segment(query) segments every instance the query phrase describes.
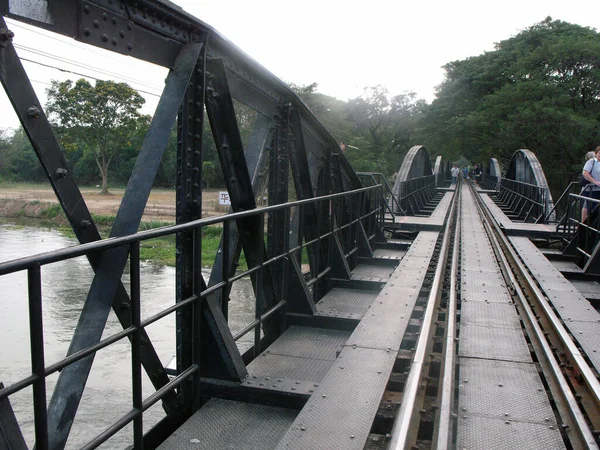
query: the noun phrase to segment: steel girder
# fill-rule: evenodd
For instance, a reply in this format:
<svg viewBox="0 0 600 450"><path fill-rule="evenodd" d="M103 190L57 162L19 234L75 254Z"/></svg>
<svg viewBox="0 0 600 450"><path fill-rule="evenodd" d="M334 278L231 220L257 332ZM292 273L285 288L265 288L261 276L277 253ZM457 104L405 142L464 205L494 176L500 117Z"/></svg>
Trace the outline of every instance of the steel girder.
<svg viewBox="0 0 600 450"><path fill-rule="evenodd" d="M202 136L205 105L235 211L253 208L260 181L268 173L269 200L274 204L288 201L287 183L289 167L298 200L361 187L360 182L333 138L288 87L210 27L167 1L151 0L18 0L0 0L0 14L56 32L95 46L171 68L166 87L139 156L110 236L121 236L136 233L175 116L178 120L177 223L184 223L201 217L202 175ZM227 288L208 296L199 308L195 306L177 316L177 351L179 372L195 363L202 367L193 383L183 383L179 397L174 392L163 401L172 425L200 406L199 379L215 378L240 380L247 372L227 325ZM80 243L101 239L99 234L65 162L62 152L11 43L11 33L5 32L0 45L0 78ZM263 224L252 219L225 223L221 247L208 285L227 280L235 270L242 247L250 267L261 264L267 253L314 239L331 228L337 217L344 221L361 213L342 200L336 202L305 206L295 217L274 216L269 225L267 249L261 246ZM315 304L327 290L330 276L348 278L356 257L346 257L358 241L360 254L369 253L368 236L359 222L309 248L310 271L316 277L335 261L336 270L316 281L310 294L296 258L279 269L289 284L286 293L275 286L270 268L252 280L261 311L275 305L282 295L289 297L292 312L315 313ZM131 326L129 299L120 281L128 250L118 249L89 257L96 274L69 351L75 351L100 339L111 304L124 329ZM51 448L64 447L94 357L89 357L62 372L48 409ZM181 233L177 239L177 302L199 294L207 287L201 273L201 232ZM157 390L169 380L148 337L142 335L142 363ZM253 131L246 149L242 146L236 120L233 99L253 109L257 113ZM264 325L266 342L276 338L282 329L281 319L275 314ZM0 29L8 30L1 16Z"/></svg>
<svg viewBox="0 0 600 450"><path fill-rule="evenodd" d="M435 189L436 183L429 155L424 146L418 145L412 147L407 154L398 173L393 189L393 195L400 203L400 212L394 204L389 205L394 212L404 214L407 212L413 214L415 208L403 204L402 199L411 195L410 189L416 188L410 180L422 179L423 183L418 183L418 188L425 190ZM443 165L440 159L440 170Z"/></svg>
<svg viewBox="0 0 600 450"><path fill-rule="evenodd" d="M547 212L551 210L553 206L553 202L551 194L542 166L534 153L526 149L519 149L512 156L505 178L511 180L536 186L546 191L545 200L545 211Z"/></svg>
<svg viewBox="0 0 600 450"><path fill-rule="evenodd" d="M228 75L232 97L267 117L272 117L280 105L287 102L300 113L305 136L306 149L308 153L322 162L328 160L328 153L337 147L337 143L303 103L285 84L234 45L210 26L167 1L153 0L50 0L41 2L37 0L0 0L0 14L71 37L82 42L167 67L172 67L181 46L187 43L202 42L206 36L210 36L207 51L207 58L222 58ZM346 159L342 154L340 163L346 189L359 187L361 183Z"/></svg>
<svg viewBox="0 0 600 450"><path fill-rule="evenodd" d="M501 178L502 178L500 166L498 160L495 158L490 158L486 172L486 174L497 178L499 182Z"/></svg>
<svg viewBox="0 0 600 450"><path fill-rule="evenodd" d="M449 161L444 160L444 159L441 155L436 157L435 164L434 163L433 173L435 177L436 182L436 186L441 186L445 185L449 178L451 178L450 172L451 166Z"/></svg>

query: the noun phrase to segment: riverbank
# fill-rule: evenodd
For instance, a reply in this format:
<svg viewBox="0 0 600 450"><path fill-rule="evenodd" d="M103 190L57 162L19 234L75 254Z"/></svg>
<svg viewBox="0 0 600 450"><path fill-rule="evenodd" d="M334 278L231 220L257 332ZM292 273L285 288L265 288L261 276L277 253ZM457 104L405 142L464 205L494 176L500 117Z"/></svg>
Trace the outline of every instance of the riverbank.
<svg viewBox="0 0 600 450"><path fill-rule="evenodd" d="M51 201L47 201L54 192L50 189L32 188L27 184L25 189L13 187L7 189L0 185L0 217L0 221L21 226L33 226L56 229L68 237L75 237L68 221L55 196ZM172 214L168 212L168 202L172 196L174 202L174 194L165 190L154 194L149 201L150 209L146 208L139 230L147 230L169 225L175 223L174 208ZM93 218L103 238L108 237L122 196L122 192L101 199L96 202L87 200L95 193L84 194ZM164 265L175 266L176 260L175 236L173 235L142 242L140 246L140 258ZM207 227L203 230L202 253L202 266L212 266L217 253L221 232L220 227ZM212 208L212 215L221 214ZM106 215L106 211L115 213ZM211 206L208 202L207 209Z"/></svg>

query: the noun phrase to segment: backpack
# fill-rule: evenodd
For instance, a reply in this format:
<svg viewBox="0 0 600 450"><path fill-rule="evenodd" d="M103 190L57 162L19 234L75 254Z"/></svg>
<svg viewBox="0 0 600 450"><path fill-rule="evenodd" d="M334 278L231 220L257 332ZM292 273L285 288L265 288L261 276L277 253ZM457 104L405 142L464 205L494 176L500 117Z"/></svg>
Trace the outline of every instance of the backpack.
<svg viewBox="0 0 600 450"><path fill-rule="evenodd" d="M584 187L591 183L585 178L584 177L582 172L579 176L578 183L579 181L580 186ZM595 162L595 159L594 159L591 170L590 171L590 176L592 173Z"/></svg>

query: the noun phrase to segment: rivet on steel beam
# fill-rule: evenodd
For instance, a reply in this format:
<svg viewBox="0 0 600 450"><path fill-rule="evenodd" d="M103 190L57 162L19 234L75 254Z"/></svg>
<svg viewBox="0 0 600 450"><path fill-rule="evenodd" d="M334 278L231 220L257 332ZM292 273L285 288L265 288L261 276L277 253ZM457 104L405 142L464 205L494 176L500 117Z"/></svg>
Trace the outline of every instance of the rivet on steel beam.
<svg viewBox="0 0 600 450"><path fill-rule="evenodd" d="M118 40L115 38L113 38L111 42L112 42L113 46L116 46L118 44Z"/></svg>
<svg viewBox="0 0 600 450"><path fill-rule="evenodd" d="M101 38L103 42L107 42L109 40L109 36L105 33L103 34L102 34Z"/></svg>
<svg viewBox="0 0 600 450"><path fill-rule="evenodd" d="M39 117L41 112L40 111L38 107L34 105L29 108L28 108L27 112L29 117L32 118L37 118Z"/></svg>
<svg viewBox="0 0 600 450"><path fill-rule="evenodd" d="M86 229L90 227L91 226L91 222L89 220L85 219L80 222L80 224L81 228Z"/></svg>
<svg viewBox="0 0 600 450"><path fill-rule="evenodd" d="M99 28L100 25L98 20L94 20L93 22L93 26L96 28Z"/></svg>
<svg viewBox="0 0 600 450"><path fill-rule="evenodd" d="M122 39L123 38L125 37L125 32L122 30L120 30L119 35Z"/></svg>
<svg viewBox="0 0 600 450"><path fill-rule="evenodd" d="M133 48L133 45L130 43L127 44L127 49L130 50L134 49Z"/></svg>
<svg viewBox="0 0 600 450"><path fill-rule="evenodd" d="M64 178L68 176L68 172L66 169L62 168L57 168L55 172L56 177L60 179L60 178Z"/></svg>
<svg viewBox="0 0 600 450"><path fill-rule="evenodd" d="M88 5L85 5L84 7L84 11L87 15L88 13L89 15L90 9Z"/></svg>
<svg viewBox="0 0 600 450"><path fill-rule="evenodd" d="M84 32L85 36L90 36L91 34L91 30L89 28L85 28Z"/></svg>

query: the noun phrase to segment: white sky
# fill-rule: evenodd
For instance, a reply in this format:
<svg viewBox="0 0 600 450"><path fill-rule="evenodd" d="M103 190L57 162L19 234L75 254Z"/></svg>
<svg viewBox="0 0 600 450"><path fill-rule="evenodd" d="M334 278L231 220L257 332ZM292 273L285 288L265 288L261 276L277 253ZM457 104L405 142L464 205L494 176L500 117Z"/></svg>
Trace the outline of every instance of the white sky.
<svg viewBox="0 0 600 450"><path fill-rule="evenodd" d="M173 0L183 9L210 25L282 80L302 85L317 82L320 92L345 100L361 95L364 87L382 84L393 95L412 90L429 102L434 99L434 88L442 82L444 73L440 67L451 61L464 59L493 49L493 45L550 16L555 19L600 29L600 2L596 0L506 0L492 4L472 0L403 2L399 0L372 0L368 2L356 2L345 0L307 0L292 3L279 0ZM159 94L166 73L163 69L150 66L132 59L89 47L60 36L46 37L47 31L30 32L31 27L9 20L9 28L15 32L15 42L21 57L100 78L128 82L135 88ZM43 104L46 100L44 90L51 79L77 79L81 76L23 62ZM4 92L0 88L0 128L15 127L18 123ZM142 93L147 99L146 113L152 113L158 97ZM25 47L50 56L33 53ZM73 60L85 67L73 66Z"/></svg>

